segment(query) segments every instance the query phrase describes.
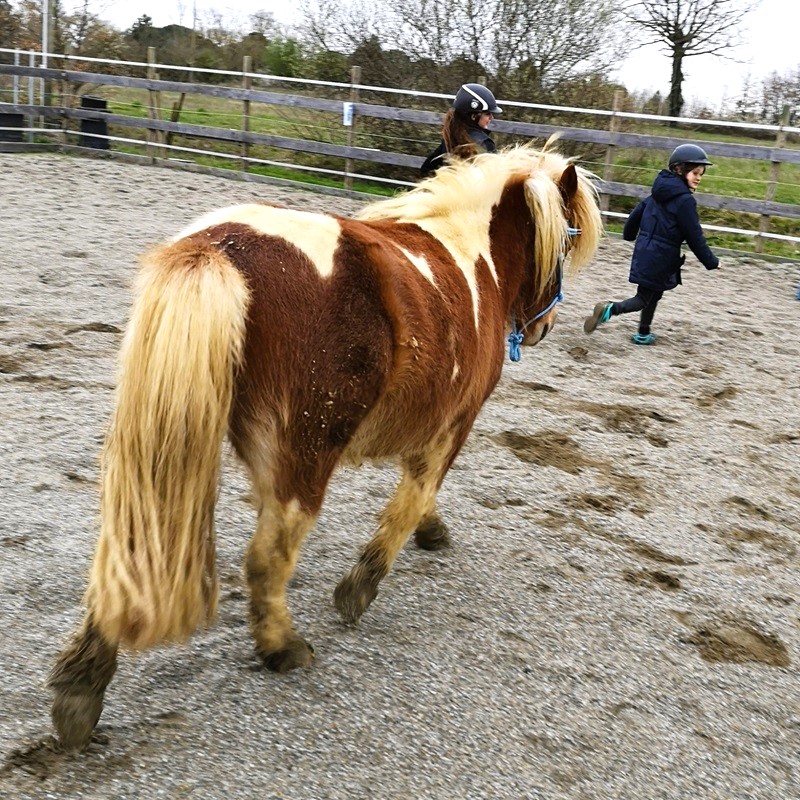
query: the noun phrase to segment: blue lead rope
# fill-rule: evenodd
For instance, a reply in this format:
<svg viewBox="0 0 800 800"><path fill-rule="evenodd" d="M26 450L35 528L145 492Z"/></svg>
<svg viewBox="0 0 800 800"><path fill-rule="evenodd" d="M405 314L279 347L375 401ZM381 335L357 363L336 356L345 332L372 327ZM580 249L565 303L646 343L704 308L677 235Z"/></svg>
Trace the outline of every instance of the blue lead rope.
<svg viewBox="0 0 800 800"><path fill-rule="evenodd" d="M512 315L512 330L507 339L509 346L509 359L513 362L518 362L521 358L521 345L524 339L524 332L529 325L549 312L560 302L562 302L564 298L562 290L562 267L565 254L561 253L558 259L558 292L554 298L547 307L534 316L525 323L520 330L517 330L516 323ZM567 227L567 236L574 237L582 233L579 228ZM798 291L800 294L800 287Z"/></svg>
<svg viewBox="0 0 800 800"><path fill-rule="evenodd" d="M525 323L519 331L516 329L516 322L512 319L512 331L507 338L509 345L509 359L513 362L518 362L521 358L521 345L524 339L524 332L529 325L549 312L559 303L563 301L563 293L560 289L556 296L546 308L541 311Z"/></svg>
<svg viewBox="0 0 800 800"><path fill-rule="evenodd" d="M516 324L512 322L512 331L507 338L509 345L509 359L513 362L518 362L521 358L521 351L520 347L524 338L524 333L516 330Z"/></svg>

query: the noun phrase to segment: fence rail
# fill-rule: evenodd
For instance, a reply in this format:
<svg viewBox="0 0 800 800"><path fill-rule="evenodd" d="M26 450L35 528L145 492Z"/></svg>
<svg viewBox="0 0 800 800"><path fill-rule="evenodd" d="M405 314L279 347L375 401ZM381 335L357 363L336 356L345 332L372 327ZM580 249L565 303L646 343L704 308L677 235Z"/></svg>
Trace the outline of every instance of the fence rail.
<svg viewBox="0 0 800 800"><path fill-rule="evenodd" d="M150 52L147 77L38 67L29 55L29 64L0 64L0 76L12 76L15 81L14 102L0 102L0 131L4 130L3 115L22 115L30 124L23 130L42 133L43 125L34 126L34 119L57 121L61 126L50 131L66 145L71 134L68 121L76 121L82 126L96 122L145 132L145 142L154 161L160 158L154 153L183 152L221 154L171 144L171 137L177 135L239 145L236 151L240 169L245 171L257 163L279 163L284 167L310 170L340 176L348 189L354 178L402 186L413 185L423 156L353 145L356 121L367 118L439 127L443 114L426 110L361 102L358 89L428 96L420 93L360 85L359 81L329 85L347 93L347 99L340 100L252 88L253 81L281 81L280 77L248 72L234 73L244 82L242 87L203 84L159 79L155 68L180 68L155 64L154 52ZM687 137L648 135L617 130L620 117L662 119L641 114L583 109L571 109L505 101L505 105L600 115L611 119L607 130L524 122L494 120L493 130L519 137L546 138L556 134L562 139L606 148L604 177L597 182L606 215L620 216L608 211L608 197L640 198L649 194L649 187L609 180L616 152L624 148L670 151ZM758 215L758 230L735 230L755 237L758 251L766 239L800 243L800 237L768 232L771 218L800 219L800 205L773 201L781 164L800 165L800 149L786 146L786 134L800 133L800 129L785 124L776 126L756 125L750 127L775 133L775 146L713 142L713 153L718 157L754 160L771 163L770 179L764 200L703 193L696 195L699 206ZM250 131L251 105L255 103L337 115L348 128L346 145ZM148 91L151 100L148 119L99 110L48 105L44 93L44 83L55 81L84 85L104 85ZM241 128L223 128L164 119L160 96L167 91L182 96L195 95L242 102ZM344 170L317 169L285 162L268 162L248 156L250 146L261 145L281 150L343 159ZM409 169L409 181L356 173L353 166L359 162ZM93 138L107 148L110 142L132 140L102 133ZM19 102L23 93L18 86L19 78L28 78L27 102ZM34 84L40 85L40 103L34 103ZM6 143L4 149L15 149L14 143ZM320 82L310 82L318 92ZM692 120L697 123L720 121Z"/></svg>

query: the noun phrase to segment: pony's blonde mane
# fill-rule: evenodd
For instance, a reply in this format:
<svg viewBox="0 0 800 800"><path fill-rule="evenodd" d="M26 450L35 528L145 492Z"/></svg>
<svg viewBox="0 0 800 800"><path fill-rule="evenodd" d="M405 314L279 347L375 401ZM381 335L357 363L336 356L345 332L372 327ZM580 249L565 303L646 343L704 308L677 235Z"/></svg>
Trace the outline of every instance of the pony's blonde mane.
<svg viewBox="0 0 800 800"><path fill-rule="evenodd" d="M603 230L592 173L580 167L575 167L578 178L578 190L572 202L573 219L566 221L557 181L573 161L552 149L552 140L541 149L523 145L504 149L496 153L483 153L466 160L454 160L410 191L365 207L356 217L366 221L393 220L435 226L447 232L443 239L444 243L457 242L464 232L484 228L487 235L492 208L498 203L507 184L515 180L524 181L526 198L536 226L536 277L540 287L554 270L560 253L570 251L568 262L573 272L585 265L594 254ZM568 222L582 233L570 241L567 231Z"/></svg>

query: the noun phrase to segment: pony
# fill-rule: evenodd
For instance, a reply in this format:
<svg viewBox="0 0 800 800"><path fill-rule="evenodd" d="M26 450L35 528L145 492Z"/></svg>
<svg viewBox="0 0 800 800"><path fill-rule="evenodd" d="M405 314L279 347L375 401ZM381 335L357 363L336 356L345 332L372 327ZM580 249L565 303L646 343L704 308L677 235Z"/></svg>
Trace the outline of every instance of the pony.
<svg viewBox="0 0 800 800"><path fill-rule="evenodd" d="M534 345L554 326L564 257L576 271L593 257L603 230L592 176L547 145L543 150L523 146L452 163L404 194L368 205L354 219L265 204L238 205L211 212L142 257L132 311L120 351L115 406L101 454L100 530L89 576L83 620L50 672L53 723L63 747L78 750L90 742L121 647L137 650L186 639L198 628L213 622L217 603L214 514L223 440L226 435L249 474L258 520L245 559L251 629L257 653L268 669L281 673L311 664L315 651L294 628L285 593L303 541L319 514L328 483L338 464L393 459L400 465L400 480L358 562L334 590L334 604L347 624L355 624L372 603L397 554L413 533L417 546L434 551L450 545L449 530L436 511L436 494L501 373L508 330L521 344Z"/></svg>

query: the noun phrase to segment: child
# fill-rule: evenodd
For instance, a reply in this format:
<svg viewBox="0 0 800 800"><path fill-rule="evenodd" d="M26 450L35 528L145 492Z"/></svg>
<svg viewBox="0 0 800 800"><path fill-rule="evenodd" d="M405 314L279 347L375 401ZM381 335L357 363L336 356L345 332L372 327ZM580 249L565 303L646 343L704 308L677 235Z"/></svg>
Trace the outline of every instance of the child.
<svg viewBox="0 0 800 800"><path fill-rule="evenodd" d="M433 175L435 171L446 163L445 157L449 152L465 159L480 152L496 152L496 146L487 129L494 116L502 113L502 109L498 107L493 93L482 84L463 84L455 97L453 104L444 119L442 129L442 139L437 149L428 156L419 171L423 178Z"/></svg>
<svg viewBox="0 0 800 800"><path fill-rule="evenodd" d="M637 293L624 301L598 303L584 322L584 332L590 333L613 316L641 310L638 332L631 338L637 345L652 345L656 338L650 329L656 307L664 292L674 288L681 283L681 267L686 257L681 255L681 245L685 241L698 259L709 270L719 268L719 260L707 245L700 226L694 194L707 166L711 165L703 148L693 144L682 144L675 149L669 159L668 169L661 170L654 182L650 196L639 203L630 214L624 226L623 239L635 242L630 271L629 281L637 285Z"/></svg>

